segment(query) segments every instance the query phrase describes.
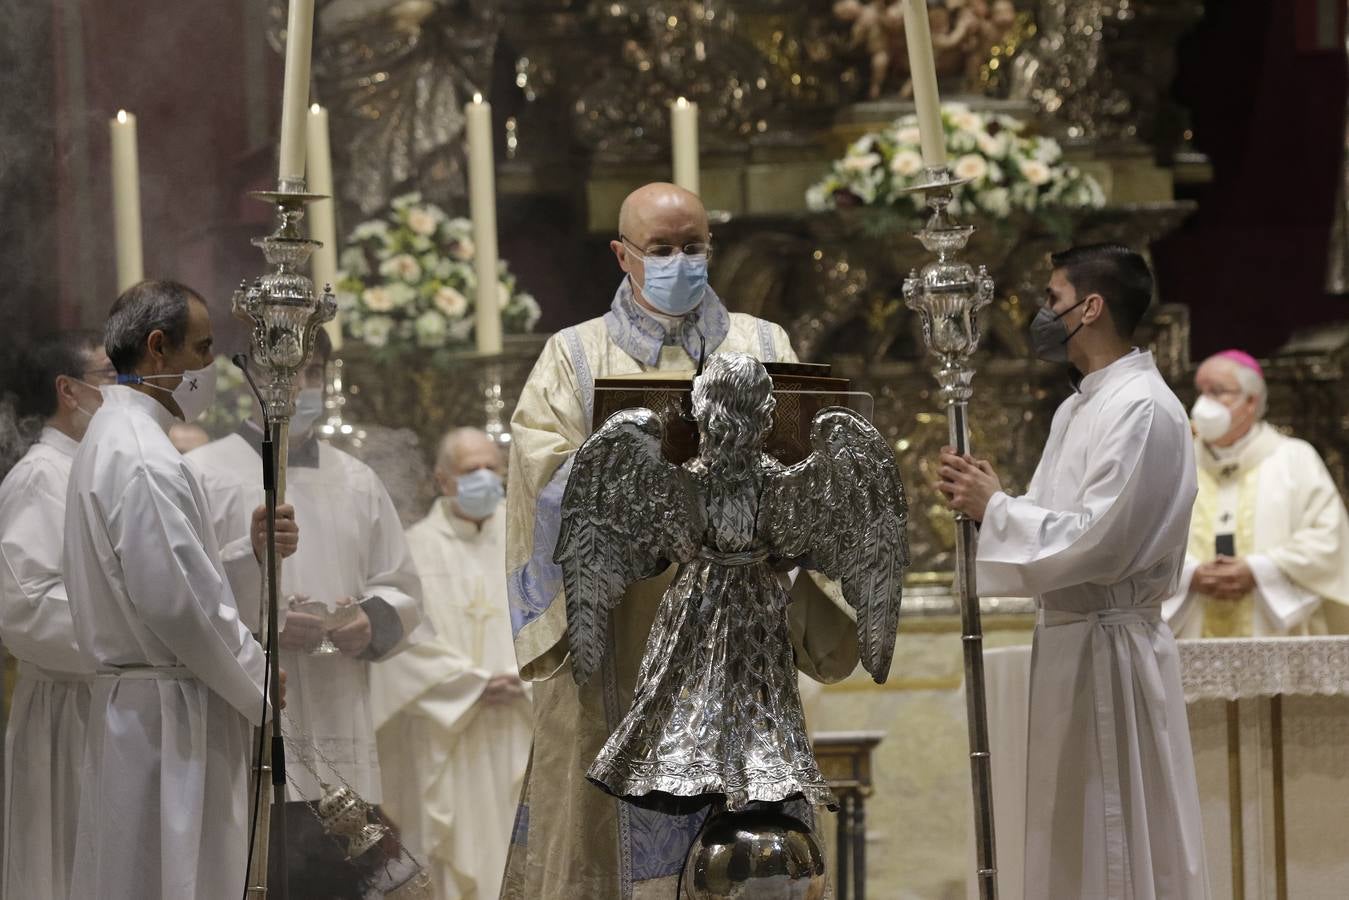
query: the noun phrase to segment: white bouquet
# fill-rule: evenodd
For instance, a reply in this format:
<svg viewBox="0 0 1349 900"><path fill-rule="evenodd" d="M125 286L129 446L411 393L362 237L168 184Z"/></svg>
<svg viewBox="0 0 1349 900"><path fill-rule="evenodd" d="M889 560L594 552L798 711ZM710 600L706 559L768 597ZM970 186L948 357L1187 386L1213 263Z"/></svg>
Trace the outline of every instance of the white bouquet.
<svg viewBox="0 0 1349 900"><path fill-rule="evenodd" d="M1025 216L1054 228L1062 224L1059 211L1076 208L1100 208L1106 200L1097 180L1064 161L1060 146L1053 139L1030 134L1025 123L1009 115L979 113L962 104L943 104L942 119L949 165L955 177L970 181L956 190L950 209L953 216L980 215L997 222ZM899 119L885 129L862 136L849 147L845 156L833 163L830 173L807 191L807 204L813 211L857 207L878 207L917 217L924 211L924 194L904 189L921 181L923 167L917 118L911 115Z"/></svg>
<svg viewBox="0 0 1349 900"><path fill-rule="evenodd" d="M368 346L376 356L391 359L409 351L453 351L467 348L473 340L477 285L471 222L465 218L451 218L433 204L423 203L420 194L412 193L394 199L386 216L362 223L354 229L341 256L335 289L345 336ZM531 332L540 317L539 305L531 295L519 289L504 261L498 267L503 330L507 333Z"/></svg>

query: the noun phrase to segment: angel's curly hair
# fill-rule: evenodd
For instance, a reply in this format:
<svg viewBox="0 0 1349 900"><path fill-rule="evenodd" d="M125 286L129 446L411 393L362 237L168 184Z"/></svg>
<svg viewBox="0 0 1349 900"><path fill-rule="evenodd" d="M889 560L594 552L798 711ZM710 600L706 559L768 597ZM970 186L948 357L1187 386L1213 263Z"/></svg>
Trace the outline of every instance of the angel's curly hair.
<svg viewBox="0 0 1349 900"><path fill-rule="evenodd" d="M700 438L699 456L712 474L721 477L735 477L752 471L758 460L764 440L771 429L775 400L772 395L772 380L762 365L748 354L722 353L710 357L702 375L695 380L692 391L693 414L698 426Z"/></svg>

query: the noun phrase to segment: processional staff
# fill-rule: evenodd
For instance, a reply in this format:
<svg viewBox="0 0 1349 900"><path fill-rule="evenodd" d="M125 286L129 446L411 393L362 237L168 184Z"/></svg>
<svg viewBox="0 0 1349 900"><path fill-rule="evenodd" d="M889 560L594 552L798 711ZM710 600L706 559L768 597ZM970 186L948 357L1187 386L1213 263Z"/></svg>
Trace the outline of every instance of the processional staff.
<svg viewBox="0 0 1349 900"><path fill-rule="evenodd" d="M922 183L910 189L924 192L931 216L916 238L938 258L906 277L903 288L907 306L920 314L925 344L940 363L934 373L947 409L950 442L957 454L969 453L968 405L974 371L970 361L980 338L978 312L993 299L993 282L983 265L977 270L956 258L975 229L954 223L946 213L954 188L964 182L954 178L947 164L927 6L922 0L905 4L905 29L924 165ZM993 900L997 895L996 851L979 598L975 576L977 539L974 522L962 512L955 516L957 532L954 585L961 611L967 721L976 846L977 880L981 900Z"/></svg>
<svg viewBox="0 0 1349 900"><path fill-rule="evenodd" d="M305 191L306 129L313 27L313 0L290 0L286 36L285 76L277 190L252 194L278 207L274 233L254 240L273 270L240 287L233 297L234 314L251 325L250 356L262 376L255 388L265 421L264 474L267 514L266 591L263 600L261 641L266 652L267 692L272 713L260 729L252 770L250 798L252 823L246 893L253 898L267 897L269 837L274 813L279 840L281 882L273 895L285 898L285 795L284 744L276 724L280 709L278 618L280 567L275 538L276 509L284 499L289 421L294 412L292 392L295 378L312 354L317 329L335 316L336 302L329 285L316 295L313 282L302 273L319 242L305 237L300 227L306 204L325 198ZM269 772L273 790L272 804L266 803L262 784Z"/></svg>

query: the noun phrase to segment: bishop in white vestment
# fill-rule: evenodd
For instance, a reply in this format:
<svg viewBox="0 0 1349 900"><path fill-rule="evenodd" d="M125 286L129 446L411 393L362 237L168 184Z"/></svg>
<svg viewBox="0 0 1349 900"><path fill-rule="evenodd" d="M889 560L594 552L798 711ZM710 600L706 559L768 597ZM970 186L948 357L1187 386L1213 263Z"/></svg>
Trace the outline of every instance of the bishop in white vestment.
<svg viewBox="0 0 1349 900"><path fill-rule="evenodd" d="M69 900L93 664L78 646L61 569L67 486L73 457L101 398L97 386L109 382L111 369L98 334L69 334L47 341L15 361L26 370L13 379L19 391L16 403L20 417L39 416L46 421L39 438L0 482L0 638L18 661L18 673L5 734L4 863L0 896L42 900Z"/></svg>
<svg viewBox="0 0 1349 900"><path fill-rule="evenodd" d="M385 809L398 826L405 844L431 867L437 900L494 900L499 894L516 806L528 760L532 731L531 705L517 671L506 598L505 515L498 505L501 498L501 452L485 432L466 428L450 432L442 442L435 470L441 494L426 517L408 530L408 540L422 583L425 612L436 633L372 672L373 703L381 757Z"/></svg>
<svg viewBox="0 0 1349 900"><path fill-rule="evenodd" d="M702 815L673 815L626 805L589 784L585 772L630 705L638 668L660 597L674 570L632 586L613 613L609 666L584 686L574 683L567 660L565 598L553 556L560 524L560 506L573 455L591 432L595 379L606 376L693 370L699 353L741 352L767 362L795 362L787 334L774 323L729 311L707 282L709 230L706 213L695 195L669 184L651 184L637 190L624 202L618 238L610 243L624 273L607 314L560 331L548 341L528 379L513 416L507 504L507 584L516 653L523 677L534 684L535 734L524 794L516 818L502 897L506 900L574 900L579 897L630 900L672 897L685 856L701 824ZM839 681L857 665L855 626L837 592L823 592L810 577L796 579L790 615L798 668L820 681Z"/></svg>
<svg viewBox="0 0 1349 900"><path fill-rule="evenodd" d="M293 507L301 535L297 551L281 568L281 667L288 673L287 706L282 717L290 801L312 803L322 798L321 783L348 785L370 804L382 802L380 764L371 709L371 670L403 649L421 619L420 585L396 510L379 477L364 463L313 436L312 428L322 407L322 356L320 347L298 394L286 475L286 502ZM211 503L212 525L221 540L224 567L249 627L257 627L263 583L250 532L251 511L263 501L261 427L251 419L227 436L186 454ZM316 881L320 874L355 881L340 855L328 859L336 844L321 835L312 809L298 806L288 815L291 896L328 896ZM320 616L285 609L286 599L320 601L330 610L351 602L358 606L357 620L330 633L331 642L340 652L314 655L326 629Z"/></svg>
<svg viewBox="0 0 1349 900"><path fill-rule="evenodd" d="M1265 422L1266 390L1261 366L1247 354L1231 349L1207 359L1196 373L1197 402L1192 410L1199 484L1185 565L1179 588L1163 607L1168 622L1179 637L1226 637L1313 634L1349 630L1349 518L1337 487L1316 450L1305 441L1283 435Z"/></svg>
<svg viewBox="0 0 1349 900"><path fill-rule="evenodd" d="M167 428L176 417L193 418L213 393L210 320L205 304L187 288L167 282L143 282L127 290L114 305L106 330L108 354L126 385L108 386L71 466L62 569L80 647L96 665L72 894L82 900L238 900L243 892L249 831L248 777L253 728L264 720L264 652L242 621L222 568L207 501L188 463L167 439Z"/></svg>
<svg viewBox="0 0 1349 900"><path fill-rule="evenodd" d="M1151 280L1143 260L1130 251L1109 245L1057 253L1047 299L1031 330L1041 358L1072 361L1085 376L1058 410L1042 457L1024 497L1005 494L988 462L943 453L942 486L954 506L982 523L978 538L977 586L984 596L1033 596L1040 610L1032 655L1025 835L1025 897L1106 900L1186 900L1208 897L1197 788L1175 640L1161 617L1161 602L1173 592L1182 566L1195 482L1187 416L1148 353L1129 348L1128 340L1151 297Z"/></svg>

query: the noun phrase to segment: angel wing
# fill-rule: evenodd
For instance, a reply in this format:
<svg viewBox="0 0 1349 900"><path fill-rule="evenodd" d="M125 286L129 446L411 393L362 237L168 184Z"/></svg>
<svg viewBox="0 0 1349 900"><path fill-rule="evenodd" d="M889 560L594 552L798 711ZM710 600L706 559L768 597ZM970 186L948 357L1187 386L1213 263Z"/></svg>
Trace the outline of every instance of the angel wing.
<svg viewBox="0 0 1349 900"><path fill-rule="evenodd" d="M560 531L553 559L562 569L573 676L578 683L586 683L602 662L610 613L630 583L658 573L668 562L687 562L697 555L706 518L691 475L664 460L661 451L665 425L650 409L638 408L616 412L582 444L575 456L562 501Z"/></svg>
<svg viewBox="0 0 1349 900"><path fill-rule="evenodd" d="M803 462L769 474L760 506L759 536L777 556L802 559L802 565L840 582L845 599L857 611L857 630L861 662L878 684L888 676L897 630L904 571L910 561L906 536L907 501L892 449L876 429L860 415L846 408L830 407L814 416L810 439L813 451Z"/></svg>

